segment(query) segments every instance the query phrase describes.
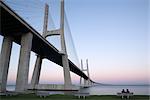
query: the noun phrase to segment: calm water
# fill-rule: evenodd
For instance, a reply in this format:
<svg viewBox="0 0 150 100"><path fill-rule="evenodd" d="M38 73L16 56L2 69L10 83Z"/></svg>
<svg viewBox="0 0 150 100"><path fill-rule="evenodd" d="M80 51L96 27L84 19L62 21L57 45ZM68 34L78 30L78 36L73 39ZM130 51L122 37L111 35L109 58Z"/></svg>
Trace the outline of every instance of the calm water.
<svg viewBox="0 0 150 100"><path fill-rule="evenodd" d="M89 92L91 96L92 95L116 95L117 92L121 92L122 89L128 89L136 95L150 95L150 86L93 86L93 87L81 89L82 92ZM15 86L7 86L7 90L12 91L16 90L15 89ZM63 92L61 92L52 92L52 94L59 94Z"/></svg>
<svg viewBox="0 0 150 100"><path fill-rule="evenodd" d="M90 93L92 95L116 95L117 92L121 92L123 88L124 90L129 89L129 91L134 93L136 95L150 95L150 86L95 86L81 90L84 91L82 92L86 91Z"/></svg>

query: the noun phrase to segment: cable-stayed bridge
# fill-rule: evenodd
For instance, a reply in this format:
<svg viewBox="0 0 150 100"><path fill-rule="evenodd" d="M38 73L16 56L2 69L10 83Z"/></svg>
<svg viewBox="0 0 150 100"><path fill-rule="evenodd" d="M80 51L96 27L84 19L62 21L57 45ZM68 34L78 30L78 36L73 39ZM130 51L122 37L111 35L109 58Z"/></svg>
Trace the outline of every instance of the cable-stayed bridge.
<svg viewBox="0 0 150 100"><path fill-rule="evenodd" d="M17 13L10 7L5 3L5 0L1 0L0 3L0 22L1 24L0 33L3 37L3 41L2 46L0 58L0 91L2 92L6 92L6 88L7 80L9 65L12 46L13 41L14 42L20 45L21 45L20 52L18 68L16 83L16 87L15 91L18 92L24 92L29 89L40 89L47 90L45 89L54 90L78 90L78 87L72 84L71 78L70 75L70 71L78 75L82 78L84 79L84 83L83 88L84 86L86 87L91 86L94 82L90 79L89 74L89 72L87 76L83 71L85 70L81 69L78 69L79 65L74 62L68 57L67 42L65 39L65 31L68 30L70 31L69 28L67 21L65 24L65 20L68 20L65 16L64 6L64 2L65 1L61 0L60 7L60 27L56 29L48 29L48 24L49 12L48 14L49 6L46 4L45 6L43 31L41 35L37 30L36 30ZM43 85L39 84L40 73L41 69L42 59L43 59L45 58L63 67L64 77L64 85L54 85L56 84L50 85ZM30 59L30 52L32 51L37 54L37 56L33 73L32 77L31 84L28 84L29 65ZM59 50L50 43L46 38L52 36L57 36L55 35L60 36L60 39L61 45L60 50ZM52 20L51 23L53 24Z"/></svg>

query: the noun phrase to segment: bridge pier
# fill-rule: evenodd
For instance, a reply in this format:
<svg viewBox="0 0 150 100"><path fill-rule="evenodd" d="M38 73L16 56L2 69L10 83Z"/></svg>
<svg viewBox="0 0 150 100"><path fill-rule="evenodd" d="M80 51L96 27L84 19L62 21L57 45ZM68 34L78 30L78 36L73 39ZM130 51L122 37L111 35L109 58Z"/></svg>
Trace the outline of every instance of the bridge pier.
<svg viewBox="0 0 150 100"><path fill-rule="evenodd" d="M67 89L72 89L72 84L70 72L69 64L68 57L67 53L65 40L64 31L64 12L65 14L64 7L64 0L61 0L61 15L60 13L61 17L60 22L61 20L60 25L60 31L61 45L62 58L62 62L64 75L64 88Z"/></svg>
<svg viewBox="0 0 150 100"><path fill-rule="evenodd" d="M90 80L89 79L87 80L84 79L84 86L90 86Z"/></svg>
<svg viewBox="0 0 150 100"><path fill-rule="evenodd" d="M63 71L64 73L64 88L67 89L72 89L72 83L70 74L70 70L68 60L67 55L62 55Z"/></svg>
<svg viewBox="0 0 150 100"><path fill-rule="evenodd" d="M37 54L37 57L35 65L33 74L32 78L31 83L32 88L35 89L35 84L36 86L39 82L40 75L41 69L42 59L39 54L38 56Z"/></svg>
<svg viewBox="0 0 150 100"><path fill-rule="evenodd" d="M12 46L12 42L13 42L11 37L5 36L7 37L4 37L2 45L1 53L0 58L0 92L6 92L7 79L9 66L10 59Z"/></svg>
<svg viewBox="0 0 150 100"><path fill-rule="evenodd" d="M34 69L32 76L31 83L32 88L35 89L35 86L39 84L39 80L41 71L42 60L43 58L39 55L37 55L37 56ZM45 9L44 20L43 29L43 33L42 35L45 39L46 37L48 23L48 14L49 8L48 4L45 4Z"/></svg>
<svg viewBox="0 0 150 100"><path fill-rule="evenodd" d="M16 92L23 92L27 89L28 81L29 65L30 57L30 53L32 45L32 41L33 35L30 33L25 33L27 34L23 34L21 38L21 44L20 55L18 67L17 77L16 84Z"/></svg>
<svg viewBox="0 0 150 100"><path fill-rule="evenodd" d="M86 86L87 82L86 78L85 80L84 78L84 86Z"/></svg>
<svg viewBox="0 0 150 100"><path fill-rule="evenodd" d="M81 76L80 79L80 84L82 87L82 79L83 79L83 84L84 86L83 87L87 87L91 86L90 81L91 83L90 78L89 71L88 62L88 58L86 61L86 67L88 68L84 69L83 67L83 63L81 59L81 69L82 71L86 71L87 73L88 79L86 80L85 78L84 80Z"/></svg>
<svg viewBox="0 0 150 100"><path fill-rule="evenodd" d="M62 64L63 69L64 73L64 86L63 84L60 88L59 85L52 85L52 89L55 89L60 90L58 89L67 90L72 90L74 86L72 85L70 71L74 72L75 73L80 76L82 76L87 79L87 77L82 71L78 69L76 65L73 64L73 62L69 61L68 58L66 46L65 42L64 29L64 0L61 0L61 18L60 29L56 30L55 31L56 34L54 35L60 35L61 41L61 51L59 52L47 41L41 37L37 31L25 21L8 6L2 1L0 5L1 9L2 7L2 12L4 13L2 17L5 21L2 21L2 29L3 29L0 33L0 35L4 36L6 35L17 36L17 37L18 38L14 38L14 42L18 43L21 45L19 62L18 67L16 83L16 87L15 91L18 92L22 92L22 93L26 91L28 87L28 76L29 70L30 52L32 47L33 52L34 52L42 56L42 55L57 64L60 65ZM0 90L5 91L6 91L7 76L8 72L10 56L12 45L12 41L11 43L7 41L5 44L2 45L2 49L3 49L0 56ZM34 74L32 78L33 79L31 83L33 84L37 84L39 80L40 70L41 69L42 57L41 59L37 59L37 61ZM7 27L5 29L5 26L9 26L11 27L12 25L12 23L8 23L6 22L10 22L10 21L15 23L13 25L14 27L8 29ZM44 29L43 34L46 33L47 33L47 26L48 25L44 24ZM46 12L45 21L43 22L47 23L47 19L48 15ZM43 53L39 51L45 51L43 50L47 50L48 53ZM32 32L30 33L21 33L24 31ZM32 46L32 39L33 37L34 45L35 46ZM21 43L19 38L21 35ZM40 45L38 45L38 42L40 42ZM41 45L43 45L42 47L38 47ZM45 38L45 35L42 36ZM56 57L54 57L55 55L56 53ZM60 57L61 55L62 57L62 58ZM21 29L16 29L19 28ZM11 34L9 33L12 32ZM78 89L73 89L76 90ZM33 36L34 34L34 38ZM60 62L61 60L61 64Z"/></svg>

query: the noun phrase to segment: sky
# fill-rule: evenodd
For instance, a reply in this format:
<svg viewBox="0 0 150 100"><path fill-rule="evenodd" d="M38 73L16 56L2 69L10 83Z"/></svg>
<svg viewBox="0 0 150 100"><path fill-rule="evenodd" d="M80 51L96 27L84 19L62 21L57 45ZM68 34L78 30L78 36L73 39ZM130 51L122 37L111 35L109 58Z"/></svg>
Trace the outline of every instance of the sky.
<svg viewBox="0 0 150 100"><path fill-rule="evenodd" d="M86 67L85 60L88 59L89 63L90 76L92 80L100 83L113 84L149 84L150 82L150 45L149 46L150 40L149 27L150 23L149 18L150 14L149 13L149 0L65 0L65 10L71 32L74 43L76 50L78 58L75 59L83 59L84 63L84 67ZM55 26L51 21L51 17L49 23L49 29L55 28L59 28L60 16L59 6L60 8L59 0L28 0L34 4L34 5L27 3L27 0L6 0L6 3L9 5L33 27L40 32L42 32L43 21L44 7L44 3L47 2L50 6L51 15L53 19ZM42 64L42 69L40 79L40 83L56 83L63 84L63 68L45 59ZM16 80L17 69L20 46L14 43L11 58L8 79L8 84L14 84ZM29 83L31 78L34 65L36 57L32 51L30 63ZM72 80L74 84L79 84L79 76L71 73ZM59 37L54 37L58 39L48 39L50 43L55 41L56 44L59 45ZM2 43L2 35L0 38L0 48ZM75 53L75 50L71 53L68 49L70 55ZM25 6L28 5L28 7Z"/></svg>

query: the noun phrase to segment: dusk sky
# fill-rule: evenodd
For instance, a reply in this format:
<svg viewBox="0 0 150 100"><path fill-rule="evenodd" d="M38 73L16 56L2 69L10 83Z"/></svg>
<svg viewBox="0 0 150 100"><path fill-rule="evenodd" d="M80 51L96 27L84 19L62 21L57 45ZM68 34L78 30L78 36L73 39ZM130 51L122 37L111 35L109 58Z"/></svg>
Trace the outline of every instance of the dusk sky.
<svg viewBox="0 0 150 100"><path fill-rule="evenodd" d="M65 6L66 14L74 43L79 60L83 59L85 66L85 60L88 59L89 61L90 76L92 80L100 83L113 84L149 84L150 80L150 47L149 16L150 18L149 9L149 0L65 0ZM60 17L59 6L59 0L10 0L6 0L6 3L28 22L32 26L41 33L43 25L44 3L46 2L50 5L51 15L54 21L55 28L59 28ZM40 79L40 83L63 83L63 71L62 67L54 64L47 60L43 60L41 75ZM14 84L16 80L17 70L19 55L20 46L14 43L12 52L10 65L8 79L8 84ZM34 53L32 53L30 63L30 70L29 79L31 79L31 75L34 67L36 57ZM71 72L73 83L79 83L79 77ZM54 26L49 21L49 29ZM2 36L0 36L0 48L2 43ZM58 44L60 40L58 40L56 44ZM27 2L27 1L31 2L31 4Z"/></svg>

